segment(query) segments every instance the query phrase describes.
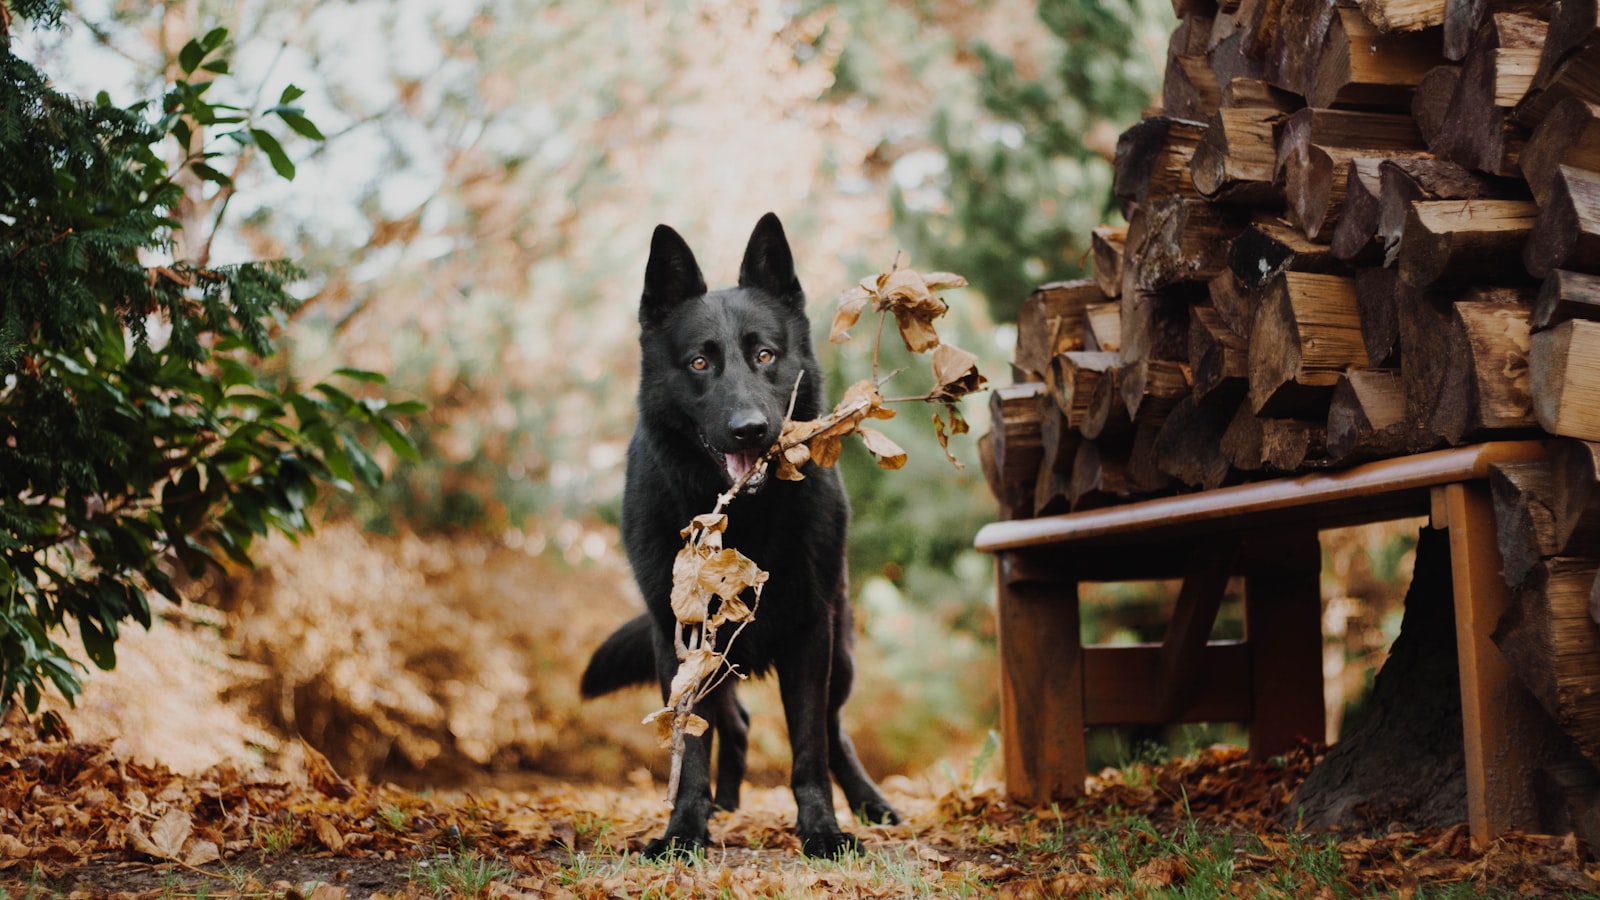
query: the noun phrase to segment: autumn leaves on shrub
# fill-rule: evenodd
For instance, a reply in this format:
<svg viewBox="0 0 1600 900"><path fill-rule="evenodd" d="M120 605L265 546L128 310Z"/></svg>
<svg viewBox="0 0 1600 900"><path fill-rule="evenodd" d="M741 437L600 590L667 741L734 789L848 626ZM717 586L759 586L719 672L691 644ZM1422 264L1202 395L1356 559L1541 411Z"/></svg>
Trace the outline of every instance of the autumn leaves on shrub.
<svg viewBox="0 0 1600 900"><path fill-rule="evenodd" d="M792 420L793 400L778 442L716 499L712 511L694 518L681 532L686 542L674 561L671 602L678 625L673 634L679 665L665 706L644 720L656 728L662 747L672 752L668 802L676 798L686 735L703 735L709 724L692 709L729 676L744 677L727 659L728 648L757 613L767 573L737 550L722 546L728 518L725 508L751 483L771 472L781 480L800 481L807 461L831 468L839 459L844 439L856 434L883 469L901 469L908 454L884 433L866 424L868 420L894 418L888 403L925 402L943 406L932 417L937 437L952 465L961 465L948 450L948 439L969 429L956 403L985 383L976 355L941 341L933 323L949 308L936 292L966 286L965 278L951 273L922 273L897 264L890 271L866 278L840 296L829 339L836 343L849 340L849 331L869 309L879 314L873 357L873 377L852 384L832 411L816 420ZM914 353L930 353L933 384L924 394L886 399L880 390L896 373L880 374L878 359L884 329L891 316L907 348ZM731 628L733 634L719 644L719 632Z"/></svg>

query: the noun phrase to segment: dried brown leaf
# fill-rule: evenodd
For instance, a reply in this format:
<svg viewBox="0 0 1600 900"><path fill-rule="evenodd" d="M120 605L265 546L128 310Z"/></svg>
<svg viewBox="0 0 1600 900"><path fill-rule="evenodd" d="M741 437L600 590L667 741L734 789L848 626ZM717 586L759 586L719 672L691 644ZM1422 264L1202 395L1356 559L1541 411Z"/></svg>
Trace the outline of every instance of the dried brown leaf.
<svg viewBox="0 0 1600 900"><path fill-rule="evenodd" d="M191 845L183 863L193 868L221 860L219 847L213 841L196 841Z"/></svg>
<svg viewBox="0 0 1600 900"><path fill-rule="evenodd" d="M182 849L192 830L192 820L188 813L174 806L153 824L147 836L139 820L130 821L127 831L128 844L136 851L157 858L171 860L181 860Z"/></svg>
<svg viewBox="0 0 1600 900"><path fill-rule="evenodd" d="M842 343L849 340L848 330L856 324L868 305L872 302L877 279L865 279L861 284L842 293L838 299L839 306L831 325L829 340L834 343Z"/></svg>
<svg viewBox="0 0 1600 900"><path fill-rule="evenodd" d="M889 470L899 469L905 465L907 460L907 453L883 433L870 427L860 426L857 430L867 448L876 458L880 467Z"/></svg>
<svg viewBox="0 0 1600 900"><path fill-rule="evenodd" d="M762 570L750 559L735 549L720 549L706 557L699 570L699 585L704 592L714 595L725 601L736 599L747 589L755 589L759 595L760 586L768 580L768 573Z"/></svg>
<svg viewBox="0 0 1600 900"><path fill-rule="evenodd" d="M945 407L948 418L948 423L937 411L933 414L932 419L934 424L936 436L942 450L951 464L958 469L964 468L964 464L957 459L949 450L949 439L954 435L968 433L970 429L968 424L954 404L947 403Z"/></svg>
<svg viewBox="0 0 1600 900"><path fill-rule="evenodd" d="M949 344L941 343L931 354L931 365L934 378L934 387L930 394L931 398L947 402L953 402L968 394L980 389L987 381L978 369L978 357L974 354Z"/></svg>
<svg viewBox="0 0 1600 900"><path fill-rule="evenodd" d="M335 824L327 818L319 816L314 819L314 828L317 839L324 847L330 851L337 853L342 851L345 845L345 839Z"/></svg>
<svg viewBox="0 0 1600 900"><path fill-rule="evenodd" d="M674 559L670 603L677 621L684 624L698 624L704 622L708 613L709 597L702 588L700 574L705 559L699 548L691 544L680 549Z"/></svg>
<svg viewBox="0 0 1600 900"><path fill-rule="evenodd" d="M680 661L677 671L671 684L668 705L675 708L690 691L696 691L703 682L715 672L721 663L721 657L709 648L701 647L688 651Z"/></svg>

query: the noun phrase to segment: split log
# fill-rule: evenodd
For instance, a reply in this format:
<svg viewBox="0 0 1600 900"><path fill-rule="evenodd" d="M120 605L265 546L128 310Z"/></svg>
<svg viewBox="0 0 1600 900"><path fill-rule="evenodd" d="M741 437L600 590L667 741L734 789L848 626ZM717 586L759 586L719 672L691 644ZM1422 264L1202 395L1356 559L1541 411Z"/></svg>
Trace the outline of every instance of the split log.
<svg viewBox="0 0 1600 900"><path fill-rule="evenodd" d="M1085 340L1085 349L1090 351L1105 352L1118 352L1121 346L1121 303L1114 301L1088 305L1085 310L1086 327Z"/></svg>
<svg viewBox="0 0 1600 900"><path fill-rule="evenodd" d="M1259 77L1236 77L1224 83L1222 91L1222 104L1224 108L1274 109L1286 115L1304 107L1304 101L1300 96L1278 89Z"/></svg>
<svg viewBox="0 0 1600 900"><path fill-rule="evenodd" d="M1589 600L1600 564L1589 558L1556 557L1534 568L1526 581L1515 593L1513 601L1492 637L1520 679L1591 764L1600 764L1600 628L1589 615Z"/></svg>
<svg viewBox="0 0 1600 900"><path fill-rule="evenodd" d="M1600 273L1600 173L1564 165L1559 167L1545 200L1538 208L1538 214L1531 233L1523 249L1523 263L1530 274L1542 278L1558 268Z"/></svg>
<svg viewBox="0 0 1600 900"><path fill-rule="evenodd" d="M1214 307L1207 304L1199 304L1190 309L1189 365L1193 381L1193 398L1203 405L1232 408L1242 399L1248 388L1248 341L1227 327Z"/></svg>
<svg viewBox="0 0 1600 900"><path fill-rule="evenodd" d="M1169 492L1175 485L1175 479L1156 465L1154 445L1162 425L1156 422L1144 421L1135 423L1134 439L1128 453L1127 468L1127 485L1132 494L1146 496Z"/></svg>
<svg viewBox="0 0 1600 900"><path fill-rule="evenodd" d="M1090 509L1124 501L1130 493L1127 471L1127 451L1125 446L1109 445L1103 448L1100 442L1095 440L1083 440L1079 444L1073 463L1069 491L1070 506L1074 510Z"/></svg>
<svg viewBox="0 0 1600 900"><path fill-rule="evenodd" d="M1533 227L1538 208L1530 201L1481 199L1460 201L1422 201L1412 203L1402 231L1399 266L1402 282L1409 288L1419 289L1441 284L1486 279L1504 280L1515 275L1507 270L1503 260L1520 252Z"/></svg>
<svg viewBox="0 0 1600 900"><path fill-rule="evenodd" d="M1369 268L1358 270L1354 278L1362 339L1367 355L1367 365L1376 368L1395 367L1401 363L1400 318L1398 293L1399 287L1399 272L1391 268Z"/></svg>
<svg viewBox="0 0 1600 900"><path fill-rule="evenodd" d="M1347 262L1365 258L1376 258L1378 251L1377 237L1381 190L1381 165L1386 159L1382 157L1358 157L1349 161L1344 182L1346 186L1345 198L1331 236L1330 251L1336 258Z"/></svg>
<svg viewBox="0 0 1600 900"><path fill-rule="evenodd" d="M1204 282L1218 273L1226 265L1228 243L1244 228L1244 222L1221 207L1202 200L1175 195L1149 198L1139 213L1145 217L1144 241L1126 263L1135 269L1135 285L1142 290L1156 290L1184 282Z"/></svg>
<svg viewBox="0 0 1600 900"><path fill-rule="evenodd" d="M1284 0L1268 60L1267 73L1272 85L1306 97L1314 80L1317 65L1326 45L1328 32L1337 14L1336 0Z"/></svg>
<svg viewBox="0 0 1600 900"><path fill-rule="evenodd" d="M1468 56L1482 28L1497 13L1526 13L1547 16L1551 0L1447 0L1442 49L1446 58L1456 61L1462 60Z"/></svg>
<svg viewBox="0 0 1600 900"><path fill-rule="evenodd" d="M1221 94L1217 76L1205 54L1188 54L1170 55L1163 81L1162 105L1164 114L1184 119L1205 120L1220 108Z"/></svg>
<svg viewBox="0 0 1600 900"><path fill-rule="evenodd" d="M1502 561L1501 575L1507 586L1514 588L1523 583L1530 571L1543 559L1555 556L1560 552L1553 508L1554 471L1548 460L1534 460L1491 464L1488 480L1493 504L1497 541Z"/></svg>
<svg viewBox="0 0 1600 900"><path fill-rule="evenodd" d="M1430 147L1439 141L1440 132L1446 127L1449 105L1461 73L1459 65L1439 65L1429 71L1418 86L1412 101L1411 113L1426 144Z"/></svg>
<svg viewBox="0 0 1600 900"><path fill-rule="evenodd" d="M1443 24L1445 13L1445 0L1360 0L1359 7L1362 13L1381 32L1412 32Z"/></svg>
<svg viewBox="0 0 1600 900"><path fill-rule="evenodd" d="M1518 122L1526 127L1534 127L1559 103L1571 96L1600 105L1600 5L1591 0L1561 0L1555 7L1545 45L1529 91L1517 107L1514 114Z"/></svg>
<svg viewBox="0 0 1600 900"><path fill-rule="evenodd" d="M1600 276L1563 270L1554 270L1546 278L1536 299L1530 321L1531 328L1542 329L1569 319L1600 321Z"/></svg>
<svg viewBox="0 0 1600 900"><path fill-rule="evenodd" d="M1353 278L1286 271L1271 283L1263 299L1249 340L1250 400L1251 411L1266 416L1305 414L1325 420L1328 402L1339 375L1347 369L1366 365L1366 351L1362 340Z"/></svg>
<svg viewBox="0 0 1600 900"><path fill-rule="evenodd" d="M1023 505L1015 495L1013 489L1003 482L993 456L993 432L983 434L976 442L981 467L987 485L998 505L1001 518L1008 519L1027 518L1031 511L1031 504Z"/></svg>
<svg viewBox="0 0 1600 900"><path fill-rule="evenodd" d="M1294 114L1285 121L1278 145L1277 176L1284 184L1287 218L1312 239L1329 240L1345 196L1349 161L1362 156L1420 155L1426 149L1416 123L1411 116L1308 108Z"/></svg>
<svg viewBox="0 0 1600 900"><path fill-rule="evenodd" d="M1368 20L1359 9L1340 7L1330 23L1325 42L1305 92L1307 104L1313 107L1348 107L1407 111L1416 88L1442 51L1440 35L1438 31L1385 32Z"/></svg>
<svg viewBox="0 0 1600 900"><path fill-rule="evenodd" d="M1525 144L1519 159L1520 168L1535 199L1543 204L1562 164L1600 172L1600 105L1591 104L1575 97L1569 97L1554 106L1534 130Z"/></svg>
<svg viewBox="0 0 1600 900"><path fill-rule="evenodd" d="M1552 510L1558 554L1600 557L1600 444L1584 441L1559 441L1551 465L1553 473L1552 499L1549 505Z"/></svg>
<svg viewBox="0 0 1600 900"><path fill-rule="evenodd" d="M1115 195L1123 201L1125 214L1131 219L1131 210L1144 202L1152 192L1157 196L1168 196L1192 190L1190 163L1194 150L1205 131L1204 123L1161 116L1145 118L1122 133L1118 140L1113 163Z"/></svg>
<svg viewBox="0 0 1600 900"><path fill-rule="evenodd" d="M1290 473L1302 471L1316 463L1326 464L1327 427L1325 422L1315 422L1289 418L1262 418L1261 459L1263 468L1273 472Z"/></svg>
<svg viewBox="0 0 1600 900"><path fill-rule="evenodd" d="M1265 62L1271 52L1283 15L1284 0L1241 0L1239 15L1241 21L1245 23L1246 40L1243 49L1248 58Z"/></svg>
<svg viewBox="0 0 1600 900"><path fill-rule="evenodd" d="M1248 401L1239 405L1224 431L1219 447L1221 453L1233 469L1246 473L1257 472L1262 468L1262 420L1252 412Z"/></svg>
<svg viewBox="0 0 1600 900"><path fill-rule="evenodd" d="M1378 236L1386 252L1385 265L1392 266L1396 260L1405 223L1414 201L1486 199L1525 199L1527 195L1514 183L1492 179L1449 161L1424 158L1392 158L1380 165L1380 206L1378 222Z"/></svg>
<svg viewBox="0 0 1600 900"><path fill-rule="evenodd" d="M1034 484L1032 503L1032 515L1039 516L1070 512L1070 476L1071 468L1081 436L1069 426L1067 418L1051 396L1047 393L1038 397L1040 426L1041 462Z"/></svg>
<svg viewBox="0 0 1600 900"><path fill-rule="evenodd" d="M1034 478L1038 473L1043 456L1038 399L1046 392L1043 383L1026 383L994 388L990 396L991 451L995 469L1005 498L1020 507L1031 508Z"/></svg>
<svg viewBox="0 0 1600 900"><path fill-rule="evenodd" d="M1475 288L1453 302L1442 302L1440 298L1402 292L1401 332L1408 414L1451 445L1496 433L1531 430L1534 425L1532 386L1529 377L1531 290L1511 288Z"/></svg>
<svg viewBox="0 0 1600 900"><path fill-rule="evenodd" d="M1036 288L1022 303L1018 316L1016 346L1012 362L1017 367L1031 374L1030 381L1041 381L1051 361L1059 353L1083 349L1084 311L1087 304L1105 300L1095 280L1083 280L1050 283Z"/></svg>
<svg viewBox="0 0 1600 900"><path fill-rule="evenodd" d="M1364 369L1350 371L1341 376L1330 401L1327 434L1327 449L1330 460L1341 465L1400 455L1426 448L1423 429L1406 414L1404 382L1398 369Z"/></svg>
<svg viewBox="0 0 1600 900"><path fill-rule="evenodd" d="M1228 482L1232 467L1222 452L1221 441L1235 409L1229 407L1198 403L1194 395L1183 399L1170 411L1155 440L1152 457L1159 468L1183 484L1200 489L1214 489Z"/></svg>
<svg viewBox="0 0 1600 900"><path fill-rule="evenodd" d="M1332 256L1328 245L1311 242L1296 228L1276 216L1264 213L1256 216L1248 227L1230 244L1228 252L1228 273L1213 280L1208 286L1211 301L1228 327L1241 336L1248 337L1261 296L1267 285L1282 272L1340 273L1346 270L1346 264Z"/></svg>
<svg viewBox="0 0 1600 900"><path fill-rule="evenodd" d="M1218 17L1213 43L1206 53L1206 59L1220 88L1220 105L1224 108L1258 104L1239 103L1239 90L1230 86L1242 81L1265 86L1264 77L1267 70L1264 62L1249 56L1250 33L1239 13ZM1246 89L1254 92L1254 87Z"/></svg>
<svg viewBox="0 0 1600 900"><path fill-rule="evenodd" d="M1083 436L1088 439L1105 442L1109 445L1129 439L1132 433L1132 423L1122 399L1118 383L1121 376L1121 366L1103 371L1095 383L1079 428Z"/></svg>
<svg viewBox="0 0 1600 900"><path fill-rule="evenodd" d="M1158 291L1147 291L1134 288L1125 282L1120 311L1121 356L1129 362L1147 359L1186 361L1188 352L1189 307L1194 300L1203 299L1203 291L1184 286Z"/></svg>
<svg viewBox="0 0 1600 900"><path fill-rule="evenodd" d="M1594 399L1600 396L1600 322L1573 319L1534 334L1531 343L1531 374L1534 409L1540 426L1550 433L1592 441L1600 441L1600 404Z"/></svg>
<svg viewBox="0 0 1600 900"><path fill-rule="evenodd" d="M1170 410L1184 397L1193 393L1187 364L1168 360L1150 359L1131 362L1122 367L1117 378L1118 388L1129 418L1136 424L1161 424Z"/></svg>
<svg viewBox="0 0 1600 900"><path fill-rule="evenodd" d="M1512 120L1511 110L1528 90L1545 36L1546 22L1525 15L1507 12L1494 14L1483 26L1465 58L1448 106L1444 123L1428 142L1428 147L1437 154L1474 169L1498 175L1518 175L1517 162L1526 133Z"/></svg>
<svg viewBox="0 0 1600 900"><path fill-rule="evenodd" d="M1286 116L1285 111L1270 107L1223 108L1209 120L1205 136L1198 144L1191 160L1191 174L1194 185L1201 195L1215 202L1248 205L1273 206L1282 202L1282 187L1275 184L1276 148L1274 129Z"/></svg>
<svg viewBox="0 0 1600 900"><path fill-rule="evenodd" d="M1051 397L1066 417L1069 428L1078 429L1087 414L1096 385L1105 374L1120 365L1120 355L1114 352L1085 352L1059 353L1050 363L1045 381Z"/></svg>
<svg viewBox="0 0 1600 900"><path fill-rule="evenodd" d="M1104 295L1109 298L1120 297L1127 228L1103 225L1091 231L1091 257L1094 277Z"/></svg>

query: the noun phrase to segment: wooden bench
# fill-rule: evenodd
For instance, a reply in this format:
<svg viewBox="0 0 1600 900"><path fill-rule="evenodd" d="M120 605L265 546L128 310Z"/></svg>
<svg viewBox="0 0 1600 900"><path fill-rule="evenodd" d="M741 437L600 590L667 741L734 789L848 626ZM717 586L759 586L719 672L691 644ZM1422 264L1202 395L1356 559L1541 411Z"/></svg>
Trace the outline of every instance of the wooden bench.
<svg viewBox="0 0 1600 900"><path fill-rule="evenodd" d="M1539 441L1485 443L1375 462L1343 471L1272 480L1061 515L988 524L976 535L976 548L996 555L1003 753L1007 792L1022 801L1040 803L1083 795L1086 775L1085 726L1227 720L1248 723L1250 755L1259 760L1287 751L1303 738L1321 739L1324 733L1319 530L1427 514L1433 527L1448 529L1462 692L1469 823L1474 842L1486 841L1507 829L1537 827L1527 752L1517 739L1541 713L1489 638L1508 603L1486 477L1491 463L1544 458L1547 448ZM1082 646L1077 583L1182 578L1182 585L1163 643L1131 646ZM1230 576L1244 578L1244 641L1209 642L1209 634Z"/></svg>

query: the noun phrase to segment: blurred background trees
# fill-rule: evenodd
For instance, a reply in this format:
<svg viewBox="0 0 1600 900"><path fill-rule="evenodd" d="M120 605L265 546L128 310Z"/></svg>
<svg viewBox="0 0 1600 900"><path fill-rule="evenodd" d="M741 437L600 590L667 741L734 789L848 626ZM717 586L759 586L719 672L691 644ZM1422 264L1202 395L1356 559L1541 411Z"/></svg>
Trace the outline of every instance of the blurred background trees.
<svg viewBox="0 0 1600 900"><path fill-rule="evenodd" d="M379 445L382 488L325 502L317 536L260 545L261 568L192 584L185 594L224 617L198 616L229 661L226 685L191 677L252 725L239 732L271 753L281 736L302 733L346 767L388 773L523 766L595 772L660 761L638 718L651 703L643 696L579 707L575 678L589 649L639 606L621 560L614 526L637 372L634 314L652 227L668 222L689 238L712 285L731 283L751 224L770 209L785 221L821 340L835 294L907 252L914 267L962 272L974 287L952 293L951 333L1001 381L1014 336L1006 322L1034 284L1078 274L1091 227L1112 220L1109 159L1117 135L1155 95L1173 13L1159 0L837 2L583 3L554 0L271 2L73 0L59 30L18 28L18 52L44 68L59 89L124 105L160 94L186 40L226 27L232 74L209 99L263 109L291 83L305 91L294 102L327 140L282 143L296 178L283 182L260 146L241 154L187 233L203 233L212 265L290 257L307 273L287 287L299 304L281 318L281 352L261 370L310 385L344 366L389 373L388 395L428 402L408 433L421 451L414 463ZM864 636L854 715L871 768L911 770L980 743L994 713L990 560L969 550L972 531L994 514L968 437L952 442L968 468L951 469L919 416L909 411L884 427L911 455L912 472L885 477L857 447L843 461L854 504L851 561ZM835 389L870 370L868 341L821 347ZM756 690L756 753L782 761L782 722ZM982 397L966 403L976 434L986 428ZM167 607L157 617L197 618Z"/></svg>

